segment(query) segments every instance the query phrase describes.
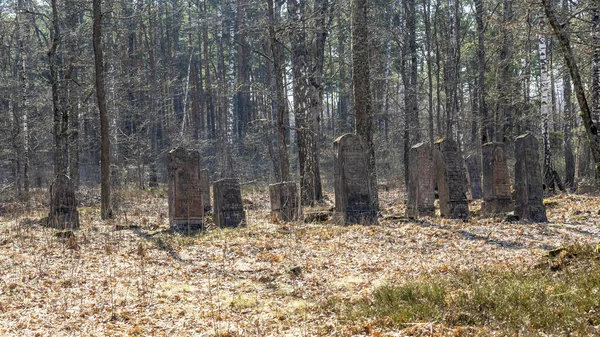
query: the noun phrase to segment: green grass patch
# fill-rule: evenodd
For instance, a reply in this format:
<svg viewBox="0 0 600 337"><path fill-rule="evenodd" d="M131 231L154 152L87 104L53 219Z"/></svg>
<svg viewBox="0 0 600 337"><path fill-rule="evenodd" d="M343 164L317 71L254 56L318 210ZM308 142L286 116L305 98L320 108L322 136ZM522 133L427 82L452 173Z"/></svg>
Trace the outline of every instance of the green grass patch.
<svg viewBox="0 0 600 337"><path fill-rule="evenodd" d="M590 335L592 327L600 325L600 255L594 251L594 247L584 247L577 245L560 250L559 255L546 255L539 265L527 271L491 271L453 274L397 285L385 285L375 290L371 297L350 303L335 303L330 309L338 312L341 319L351 321L387 322L395 327L405 328L409 323L436 322L451 326L468 326L489 328L511 334L515 332L541 332L554 335Z"/></svg>

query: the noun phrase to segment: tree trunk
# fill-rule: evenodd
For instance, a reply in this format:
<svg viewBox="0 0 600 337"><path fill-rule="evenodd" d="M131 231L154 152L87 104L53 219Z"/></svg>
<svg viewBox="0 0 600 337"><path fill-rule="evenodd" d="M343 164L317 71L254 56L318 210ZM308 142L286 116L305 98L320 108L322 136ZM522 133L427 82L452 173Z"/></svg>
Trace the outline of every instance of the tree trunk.
<svg viewBox="0 0 600 337"><path fill-rule="evenodd" d="M594 167L596 185L600 185L600 139L598 135L598 130L597 126L593 120L590 108L586 99L584 86L580 76L579 69L574 57L569 37L566 33L564 25L560 25L557 18L550 0L542 0L544 7L544 11L554 32L560 43L574 86L577 98L581 111L580 115L585 129L594 161Z"/></svg>
<svg viewBox="0 0 600 337"><path fill-rule="evenodd" d="M369 54L368 9L368 0L352 0L352 46L353 68L353 83L355 126L355 132L367 150L367 167L373 194L372 207L375 211L379 211L375 154L375 149L373 141L373 118L371 110L370 74L369 71Z"/></svg>
<svg viewBox="0 0 600 337"><path fill-rule="evenodd" d="M275 27L275 22L273 2L278 0L267 0L268 10L270 43L273 65L275 81L275 91L277 118L277 130L278 152L280 164L282 182L290 181L289 164L286 142L286 128L285 119L286 111L285 104L284 75L284 66L282 62L284 58L284 52L282 43L277 38Z"/></svg>
<svg viewBox="0 0 600 337"><path fill-rule="evenodd" d="M575 185L575 159L573 151L572 138L572 130L574 126L573 119L573 105L571 102L572 89L571 88L571 80L567 72L563 72L563 77L562 79L563 83L564 111L564 120L563 127L564 139L563 146L564 144L565 167L565 187L569 189L573 189ZM563 0L562 4L564 12L567 13L569 9L569 0ZM565 27L566 36L569 37L568 27Z"/></svg>
<svg viewBox="0 0 600 337"><path fill-rule="evenodd" d="M423 0L423 10L425 30L425 47L427 67L428 87L428 113L429 143L433 144L435 138L434 131L434 122L433 99L433 87L431 49L431 44L430 40L432 39L431 32L431 4L430 0Z"/></svg>
<svg viewBox="0 0 600 337"><path fill-rule="evenodd" d="M329 0L318 0L314 2L315 22L315 33L313 49L313 58L312 71L309 78L310 84L310 107L309 111L312 121L313 147L312 151L314 167L313 177L314 185L314 200L320 201L323 196L321 179L320 174L320 162L319 164L320 148L319 143L321 135L320 125L323 108L323 75L325 56L325 43L328 35L330 19Z"/></svg>
<svg viewBox="0 0 600 337"><path fill-rule="evenodd" d="M95 80L97 101L100 118L101 156L101 219L108 219L112 217L112 212L110 202L110 139L108 117L105 88L103 55L102 46L102 33L101 29L102 25L101 0L93 0L93 46L95 61Z"/></svg>
<svg viewBox="0 0 600 337"><path fill-rule="evenodd" d="M299 26L294 27L294 31L292 34L292 62L293 84L294 110L296 118L298 150L300 174L301 199L303 205L310 205L315 199L314 171L315 167L313 151L314 147L314 135L312 131L312 119L310 115L310 87L308 67L308 54L306 46L305 14L306 6L305 0L289 0L287 4L290 20Z"/></svg>

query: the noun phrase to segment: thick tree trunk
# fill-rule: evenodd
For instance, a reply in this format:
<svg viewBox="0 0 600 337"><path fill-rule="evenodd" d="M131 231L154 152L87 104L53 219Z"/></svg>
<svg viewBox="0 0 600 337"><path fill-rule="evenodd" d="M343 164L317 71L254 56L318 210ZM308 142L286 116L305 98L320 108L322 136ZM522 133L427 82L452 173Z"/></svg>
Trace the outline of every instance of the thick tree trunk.
<svg viewBox="0 0 600 337"><path fill-rule="evenodd" d="M320 125L323 108L323 76L325 57L325 47L326 39L328 35L330 19L329 0L318 0L314 2L315 22L315 34L313 48L313 53L312 71L309 78L310 82L310 107L309 112L312 120L313 146L312 152L314 167L313 177L314 183L314 200L320 201L323 196L321 179L320 174L320 165L319 161L320 153L320 144L321 130Z"/></svg>
<svg viewBox="0 0 600 337"><path fill-rule="evenodd" d="M378 212L379 208L375 154L375 149L373 141L373 118L372 114L370 84L369 61L369 53L368 8L368 0L352 0L352 46L353 68L353 87L354 99L355 131L367 151L367 166L373 198L372 203L372 209Z"/></svg>
<svg viewBox="0 0 600 337"><path fill-rule="evenodd" d="M54 144L54 171L55 175L63 174L67 174L67 156L65 135L63 131L63 117L64 113L60 87L61 87L59 74L60 70L59 58L57 56L57 50L61 40L58 12L57 0L51 0L52 14L52 30L51 34L52 40L50 49L48 53L50 69L50 77L52 92L53 114Z"/></svg>
<svg viewBox="0 0 600 337"><path fill-rule="evenodd" d="M101 0L93 0L93 47L95 59L95 80L97 101L100 118L101 156L101 219L108 219L112 217L112 213L110 201L110 139L107 107L106 100L104 72L104 66L102 46L102 25Z"/></svg>

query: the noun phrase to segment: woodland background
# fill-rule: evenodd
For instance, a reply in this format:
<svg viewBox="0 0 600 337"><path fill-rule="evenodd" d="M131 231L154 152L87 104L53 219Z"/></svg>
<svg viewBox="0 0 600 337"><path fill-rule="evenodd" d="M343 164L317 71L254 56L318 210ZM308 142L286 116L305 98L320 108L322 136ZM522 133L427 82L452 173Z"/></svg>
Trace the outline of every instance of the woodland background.
<svg viewBox="0 0 600 337"><path fill-rule="evenodd" d="M337 136L354 130L353 67L350 1L335 0L212 0L104 1L96 21L90 2L74 0L4 0L0 2L0 167L3 199L28 200L32 189L48 186L56 173L68 173L79 185L100 183L101 133L95 70L103 67L107 133L110 143L111 185L133 185L143 188L165 178L165 152L177 145L198 149L213 179L234 175L244 182L268 183L292 179L302 183L303 199L320 199L322 186L332 188L332 142ZM592 122L600 119L600 33L597 2L589 1L521 1L409 0L401 1L375 0L368 2L367 36L368 50L368 79L371 100L369 116L373 123L374 150L380 184L403 185L410 145L443 137L457 139L464 154L480 153L481 144L490 141L506 142L510 158L514 138L528 130L544 142L545 173L555 169L568 189L577 181L594 177L593 153L580 116L585 113L575 95L579 84L572 84L569 68L543 5L559 20L582 78L579 86L588 98ZM99 46L104 54L99 64L95 60L92 35L94 21L99 22ZM285 147L278 147L278 131L284 132ZM314 192L306 192L308 180L315 184ZM285 170L290 164L292 176L288 179ZM309 163L310 172L301 169Z"/></svg>

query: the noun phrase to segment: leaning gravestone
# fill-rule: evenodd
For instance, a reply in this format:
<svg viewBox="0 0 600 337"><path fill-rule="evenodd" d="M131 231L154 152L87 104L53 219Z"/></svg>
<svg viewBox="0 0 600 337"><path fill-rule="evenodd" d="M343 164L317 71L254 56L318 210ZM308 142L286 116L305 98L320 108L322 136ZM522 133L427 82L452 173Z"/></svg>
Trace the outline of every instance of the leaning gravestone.
<svg viewBox="0 0 600 337"><path fill-rule="evenodd" d="M407 216L413 218L417 218L423 216L435 216L435 211L434 202L435 198L433 172L433 163L431 145L427 143L420 143L413 146L409 151L408 185Z"/></svg>
<svg viewBox="0 0 600 337"><path fill-rule="evenodd" d="M168 192L169 218L171 227L175 229L201 229L203 225L204 210L203 201L203 190L201 182L200 169L200 156L198 151L188 151L180 147L170 151L167 156L168 162Z"/></svg>
<svg viewBox="0 0 600 337"><path fill-rule="evenodd" d="M547 222L546 210L543 201L543 188L538 149L538 141L534 136L529 133L518 137L515 139L515 155L516 159L515 168L515 197L514 212L520 219L535 222Z"/></svg>
<svg viewBox="0 0 600 337"><path fill-rule="evenodd" d="M511 197L510 180L505 151L505 145L502 143L491 142L483 145L482 150L483 158L482 162L483 174L483 201L481 210L484 215L488 215L501 213L505 213L513 211L514 205Z"/></svg>
<svg viewBox="0 0 600 337"><path fill-rule="evenodd" d="M481 182L481 170L480 161L477 155L469 155L466 159L467 172L468 176L469 186L470 193L473 200L480 199L482 198L483 194Z"/></svg>
<svg viewBox="0 0 600 337"><path fill-rule="evenodd" d="M62 229L75 229L80 227L79 216L77 208L77 204L75 194L75 187L71 178L64 174L60 174L55 179L50 188L50 210L47 223L50 227Z"/></svg>
<svg viewBox="0 0 600 337"><path fill-rule="evenodd" d="M204 212L205 213L209 212L212 208L212 207L210 199L210 182L208 169L201 169L200 172L200 183L202 190L202 198L203 202Z"/></svg>
<svg viewBox="0 0 600 337"><path fill-rule="evenodd" d="M277 219L285 222L289 222L298 220L299 212L299 201L297 185L295 182L283 182L269 185L271 208L271 216L273 220Z"/></svg>
<svg viewBox="0 0 600 337"><path fill-rule="evenodd" d="M231 178L227 178L225 179L218 180L213 183L213 219L215 224L220 227L237 227L245 224L245 215L239 180Z"/></svg>
<svg viewBox="0 0 600 337"><path fill-rule="evenodd" d="M438 190L440 209L440 216L453 219L465 219L469 217L468 201L466 195L467 188L466 183L466 178L462 161L462 157L460 153L456 142L449 139L440 139L434 144L433 153L433 158L435 170L435 180Z"/></svg>
<svg viewBox="0 0 600 337"><path fill-rule="evenodd" d="M377 212L374 206L374 194L373 187L370 183L370 178L368 174L366 150L357 136L353 134L346 134L337 138L334 142L334 176L335 198L335 217L338 222L345 224L372 224L377 222Z"/></svg>

